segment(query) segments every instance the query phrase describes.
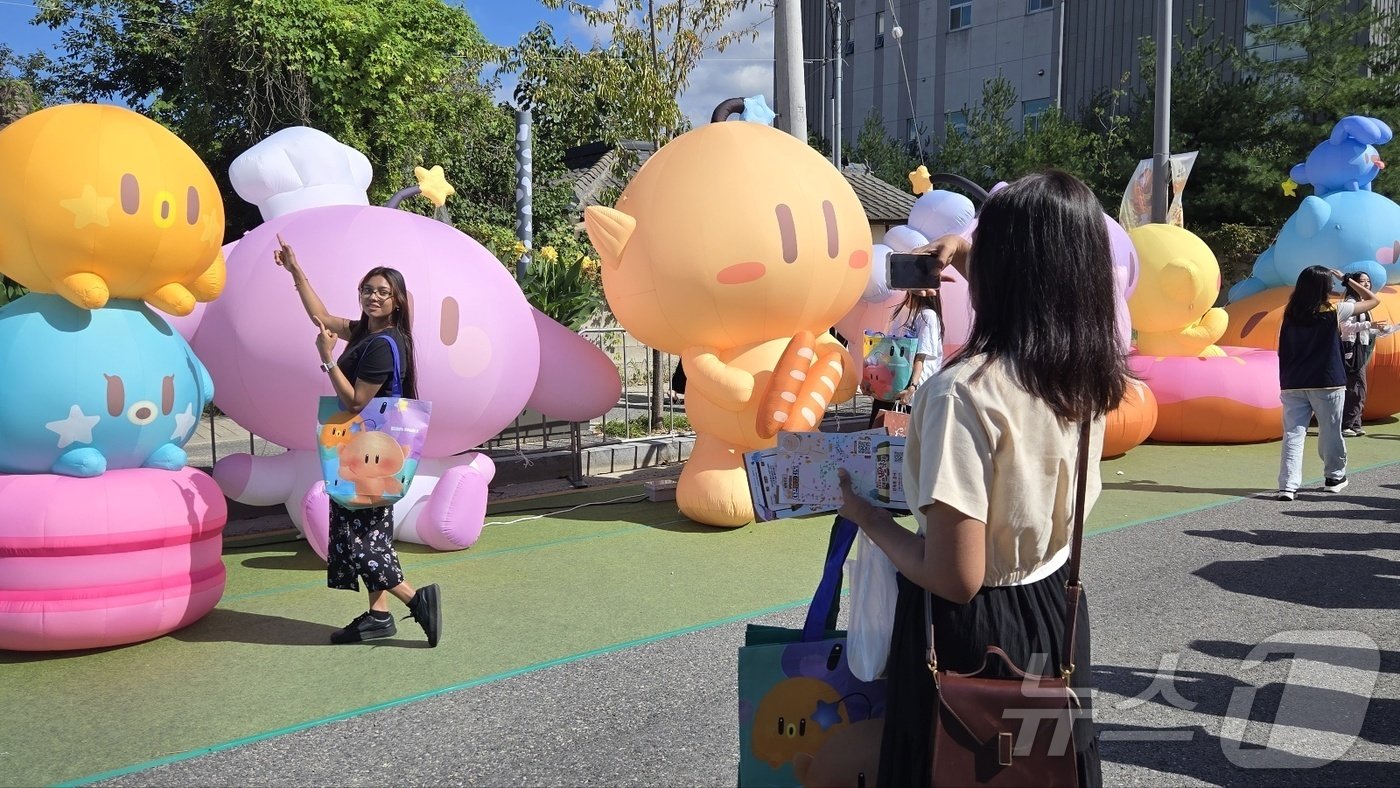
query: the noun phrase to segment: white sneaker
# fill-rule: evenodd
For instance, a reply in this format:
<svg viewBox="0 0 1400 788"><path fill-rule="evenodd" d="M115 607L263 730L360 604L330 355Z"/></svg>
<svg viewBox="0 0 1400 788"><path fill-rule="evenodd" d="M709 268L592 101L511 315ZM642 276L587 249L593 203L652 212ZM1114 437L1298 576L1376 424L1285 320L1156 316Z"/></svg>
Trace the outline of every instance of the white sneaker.
<svg viewBox="0 0 1400 788"><path fill-rule="evenodd" d="M1341 435L1344 437L1355 437L1361 434L1358 430L1349 428L1342 430Z"/></svg>
<svg viewBox="0 0 1400 788"><path fill-rule="evenodd" d="M1279 490L1275 498L1280 501L1295 501L1295 492L1287 490Z"/></svg>

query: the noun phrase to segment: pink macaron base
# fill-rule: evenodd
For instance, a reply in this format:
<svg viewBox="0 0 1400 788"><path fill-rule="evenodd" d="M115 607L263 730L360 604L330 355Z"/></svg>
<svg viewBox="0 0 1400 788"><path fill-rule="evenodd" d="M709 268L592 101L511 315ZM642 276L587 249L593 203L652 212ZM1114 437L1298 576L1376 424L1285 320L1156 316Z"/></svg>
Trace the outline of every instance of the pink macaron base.
<svg viewBox="0 0 1400 788"><path fill-rule="evenodd" d="M175 472L150 469L115 470L89 480L45 474L0 476L0 496L8 505L0 514L0 650L47 651L109 647L152 639L193 623L215 607L225 588L225 571L221 554L223 529L227 520L226 502L215 481L198 470L187 468Z"/></svg>

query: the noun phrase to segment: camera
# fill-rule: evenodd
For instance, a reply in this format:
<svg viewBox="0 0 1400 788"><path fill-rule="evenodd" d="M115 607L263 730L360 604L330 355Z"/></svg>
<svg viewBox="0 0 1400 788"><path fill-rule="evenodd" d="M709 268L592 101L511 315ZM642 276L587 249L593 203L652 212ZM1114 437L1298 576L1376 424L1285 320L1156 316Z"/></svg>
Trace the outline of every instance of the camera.
<svg viewBox="0 0 1400 788"><path fill-rule="evenodd" d="M937 267L937 259L934 255L891 252L888 256L887 265L887 283L890 288L899 290L936 289L940 287L940 272Z"/></svg>

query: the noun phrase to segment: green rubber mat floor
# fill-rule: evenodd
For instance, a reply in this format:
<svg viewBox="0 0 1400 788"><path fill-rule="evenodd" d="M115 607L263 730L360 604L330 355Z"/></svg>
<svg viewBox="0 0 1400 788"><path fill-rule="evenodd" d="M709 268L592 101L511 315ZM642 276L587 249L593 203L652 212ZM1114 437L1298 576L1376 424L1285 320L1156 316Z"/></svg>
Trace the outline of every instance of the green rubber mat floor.
<svg viewBox="0 0 1400 788"><path fill-rule="evenodd" d="M411 544L400 547L407 578L416 585L438 583L443 589L444 635L439 647L430 651L412 620L401 622L397 638L356 646L328 646L328 635L363 610L363 595L326 590L323 564L300 542L225 549L228 586L219 607L191 627L155 641L102 651L49 654L0 653L0 785L33 785L85 780L122 772L551 665L802 604L816 587L831 516L756 524L734 531L697 526L680 516L673 503L647 503L639 486L619 486L497 505L477 546L467 551L440 554ZM1104 492L1090 519L1090 532L1140 524L1275 488L1279 443L1244 446L1147 445L1102 465ZM1393 461L1400 425L1387 424L1348 442L1353 473ZM1313 438L1309 439L1305 479L1321 477ZM582 502L609 502L561 513Z"/></svg>

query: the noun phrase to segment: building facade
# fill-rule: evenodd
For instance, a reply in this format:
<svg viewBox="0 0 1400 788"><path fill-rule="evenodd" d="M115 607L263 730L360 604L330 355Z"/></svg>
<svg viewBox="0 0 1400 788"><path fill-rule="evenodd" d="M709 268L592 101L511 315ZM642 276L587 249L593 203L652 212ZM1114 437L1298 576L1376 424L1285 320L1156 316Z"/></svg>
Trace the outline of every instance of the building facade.
<svg viewBox="0 0 1400 788"><path fill-rule="evenodd" d="M949 122L957 127L981 98L983 84L999 74L1007 79L1019 97L1011 122L1019 128L1024 121L1056 104L1074 115L1108 91L1141 89L1141 42L1155 34L1157 0L840 0L842 75L840 120L844 145L850 146L870 113L880 116L889 135L906 140L920 132L940 137ZM1271 0L1173 0L1173 34L1190 45L1192 28L1210 19L1206 36L1217 36L1269 59L1285 59L1302 54L1254 44L1247 27L1293 24L1298 18L1286 2ZM834 130L834 70L831 66L838 0L802 0L809 129L830 139ZM1400 8L1400 0L1351 0L1355 9L1367 4L1391 13Z"/></svg>

